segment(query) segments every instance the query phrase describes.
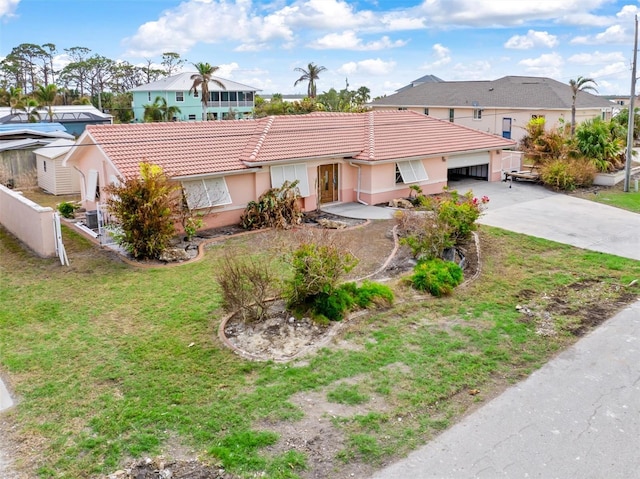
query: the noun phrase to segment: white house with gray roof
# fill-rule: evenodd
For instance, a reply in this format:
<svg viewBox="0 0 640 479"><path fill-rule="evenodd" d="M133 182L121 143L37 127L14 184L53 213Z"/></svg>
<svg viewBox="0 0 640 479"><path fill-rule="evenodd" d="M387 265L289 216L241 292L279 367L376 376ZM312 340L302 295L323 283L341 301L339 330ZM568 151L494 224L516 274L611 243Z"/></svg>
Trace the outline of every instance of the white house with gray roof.
<svg viewBox="0 0 640 479"><path fill-rule="evenodd" d="M525 127L532 118L545 117L548 127L559 126L562 122L571 123L572 92L570 86L552 79L543 77L515 76L507 76L496 80L488 81L415 81L393 94L373 101L368 105L375 110L388 110L392 109L411 110L518 141L525 135ZM616 105L606 99L588 92L579 92L576 99L576 123L598 116L609 120Z"/></svg>
<svg viewBox="0 0 640 479"><path fill-rule="evenodd" d="M129 91L133 94L132 106L136 123L144 121L144 106L155 103L155 98L159 96L165 99L169 107L174 106L178 107L181 111L174 116L174 121L191 121L202 120L203 107L200 96L201 92L200 87L195 94L190 92L193 82L190 77L197 72L185 72L179 74L163 78L154 82L136 87ZM225 85L224 89L214 82L209 82L209 98L207 104L207 119L214 120L231 118L236 119L252 117L256 92L261 90L253 87L229 80L217 77L212 77Z"/></svg>

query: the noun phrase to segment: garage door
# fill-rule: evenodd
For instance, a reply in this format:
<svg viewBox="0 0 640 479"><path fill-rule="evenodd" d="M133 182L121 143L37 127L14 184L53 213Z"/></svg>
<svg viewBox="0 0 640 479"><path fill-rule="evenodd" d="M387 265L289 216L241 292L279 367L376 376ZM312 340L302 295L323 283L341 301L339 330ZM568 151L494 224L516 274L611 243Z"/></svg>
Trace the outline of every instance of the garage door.
<svg viewBox="0 0 640 479"><path fill-rule="evenodd" d="M489 174L489 152L483 152L481 153L477 153L465 155L451 156L447 159L448 174L449 178L462 177L468 177L488 180Z"/></svg>

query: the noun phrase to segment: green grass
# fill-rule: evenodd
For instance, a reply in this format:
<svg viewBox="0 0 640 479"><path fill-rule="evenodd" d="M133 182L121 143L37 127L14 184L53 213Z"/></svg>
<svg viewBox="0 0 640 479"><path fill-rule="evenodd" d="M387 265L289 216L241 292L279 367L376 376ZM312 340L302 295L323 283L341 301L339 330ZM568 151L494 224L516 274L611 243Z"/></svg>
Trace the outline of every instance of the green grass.
<svg viewBox="0 0 640 479"><path fill-rule="evenodd" d="M416 447L456 420L483 393L470 400L466 391L472 388L484 391L519 380L575 339L565 331L553 338L536 336L534 324L524 321L514 306L523 302L523 293L535 298L582 281L609 284L596 299L616 300L611 290L640 276L640 263L483 227L485 243L483 272L479 280L445 298L401 304L355 321L343 336L355 347L344 349L326 347L297 365L247 362L220 345L215 335L222 313L215 275L217 257L225 248L211 249L202 262L164 269L135 269L115 259L67 229L63 232L72 267L62 267L54 260L36 259L0 228L0 365L20 401L8 414L19 439L30 439L36 446L38 474L42 477L78 478L117 470L127 458L166 452L167 444L179 442L241 477L296 478L310 466L303 453L274 448L279 435L263 425L299 421L306 413L291 402L294 393L323 390L328 401L350 406L367 406L374 395L384 398L385 410L342 417L334 425L344 436L344 447L335 459L336 471L344 461L365 461L373 464ZM559 325L582 320L577 314L559 317ZM577 294L565 296L584 308L584 298ZM629 291L638 295L637 285Z"/></svg>
<svg viewBox="0 0 640 479"><path fill-rule="evenodd" d="M591 193L584 197L593 201L631 211L636 213L640 213L640 192L634 192L632 183L630 192L624 192L618 189L609 189L601 191L596 194Z"/></svg>

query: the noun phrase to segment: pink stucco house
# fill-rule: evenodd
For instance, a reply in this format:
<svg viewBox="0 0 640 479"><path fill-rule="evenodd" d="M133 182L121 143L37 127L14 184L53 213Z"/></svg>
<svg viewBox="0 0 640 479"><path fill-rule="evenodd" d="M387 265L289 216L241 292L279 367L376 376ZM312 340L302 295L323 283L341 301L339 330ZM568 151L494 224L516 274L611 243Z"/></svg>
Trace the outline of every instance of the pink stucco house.
<svg viewBox="0 0 640 479"><path fill-rule="evenodd" d="M96 209L100 201L104 201L103 188L110 183L139 174L139 164L143 161L160 165L169 176L181 183L191 209L209 212L205 219L208 227L236 224L248 202L256 199L269 188L279 186L286 180L298 180L304 211L314 210L321 204L340 202L358 202L374 204L409 195L409 186L418 184L425 193L439 193L447 183L449 174L468 175L495 181L502 179L504 150L516 147L514 141L410 111L373 111L359 114L341 113L318 113L296 116L275 116L254 120L155 123L88 126L62 163L73 168L80 174L82 205L89 210Z"/></svg>

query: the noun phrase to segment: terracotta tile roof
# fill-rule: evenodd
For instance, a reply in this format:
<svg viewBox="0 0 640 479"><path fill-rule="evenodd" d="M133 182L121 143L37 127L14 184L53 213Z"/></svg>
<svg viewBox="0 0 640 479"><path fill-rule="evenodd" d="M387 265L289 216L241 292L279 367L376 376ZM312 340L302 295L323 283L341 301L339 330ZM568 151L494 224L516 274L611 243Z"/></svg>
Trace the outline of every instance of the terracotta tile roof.
<svg viewBox="0 0 640 479"><path fill-rule="evenodd" d="M409 111L376 111L360 114L338 113L318 113L296 116L276 116L253 120L105 125L87 126L87 134L105 152L124 177L137 176L141 160L159 164L170 176L183 176L236 171L277 161L291 161L327 157L342 157L374 162L387 160L434 156L476 150L510 148L515 146L515 142L490 134Z"/></svg>
<svg viewBox="0 0 640 479"><path fill-rule="evenodd" d="M170 176L183 176L241 170L248 168L241 160L241 156L247 144L259 126L259 122L240 120L236 121L180 122L109 125L91 125L86 127L86 132L111 160L124 177L135 177L139 172L139 163L145 161L160 165Z"/></svg>

